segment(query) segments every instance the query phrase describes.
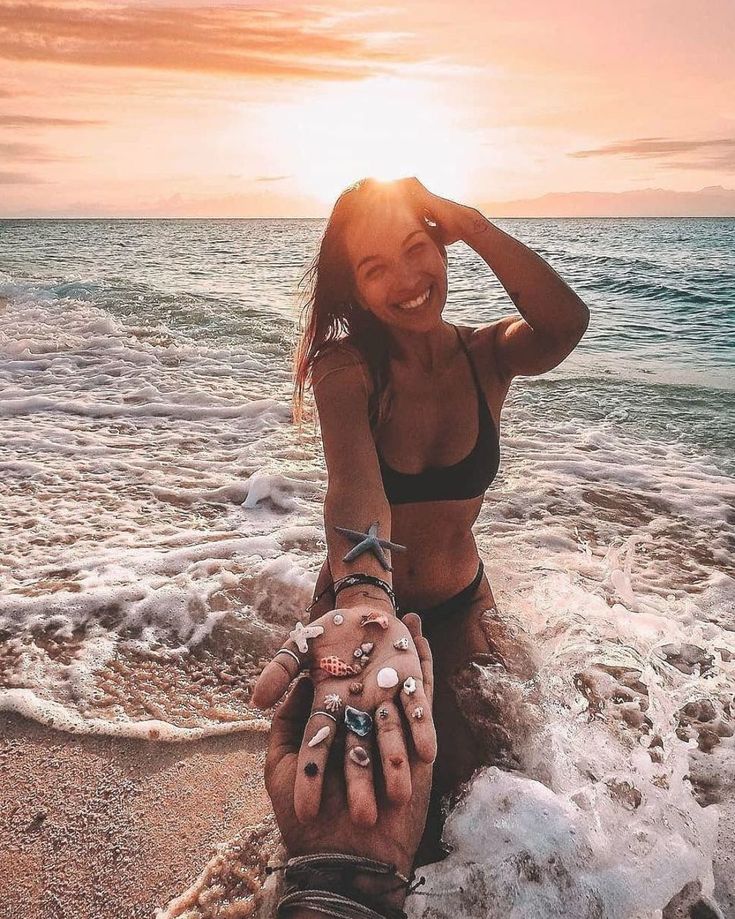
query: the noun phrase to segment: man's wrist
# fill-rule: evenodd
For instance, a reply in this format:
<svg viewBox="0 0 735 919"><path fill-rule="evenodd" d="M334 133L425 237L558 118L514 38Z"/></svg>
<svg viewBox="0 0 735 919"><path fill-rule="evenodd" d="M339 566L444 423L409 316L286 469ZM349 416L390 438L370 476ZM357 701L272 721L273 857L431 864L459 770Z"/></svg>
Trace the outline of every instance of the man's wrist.
<svg viewBox="0 0 735 919"><path fill-rule="evenodd" d="M339 891L342 895L360 902L370 900L377 912L381 912L384 907L399 909L403 907L406 896L406 888L395 891L390 888L396 886L397 882L396 878L379 878L362 876L353 880L352 885L352 891ZM285 914L290 919L314 919L314 917L325 917L329 914L300 907L296 907Z"/></svg>
<svg viewBox="0 0 735 919"><path fill-rule="evenodd" d="M400 880L394 876L381 877L372 875L363 874L355 877L353 881L353 887L358 895L362 893L375 900L376 905L402 908L406 898L407 890Z"/></svg>
<svg viewBox="0 0 735 919"><path fill-rule="evenodd" d="M412 878L412 858L407 852L399 857L397 862L391 862L395 867L388 873L377 873L367 870L348 870L340 879L338 874L324 875L318 879L307 874L301 882L302 889L332 891L362 904L381 914L395 910L401 911L408 893L407 884ZM291 919L310 919L314 915L323 916L322 912L315 912L302 906L294 905L293 909L284 909L284 915ZM344 853L349 857L354 857L357 853Z"/></svg>

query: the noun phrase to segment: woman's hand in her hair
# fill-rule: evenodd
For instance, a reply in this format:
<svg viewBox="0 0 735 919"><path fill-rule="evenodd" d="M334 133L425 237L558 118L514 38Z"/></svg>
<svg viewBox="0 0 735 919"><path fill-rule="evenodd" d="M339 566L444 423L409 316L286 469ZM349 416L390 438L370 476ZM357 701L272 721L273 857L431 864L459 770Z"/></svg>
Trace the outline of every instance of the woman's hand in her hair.
<svg viewBox="0 0 735 919"><path fill-rule="evenodd" d="M464 238L465 233L473 226L473 221L486 219L475 209L431 193L415 176L397 180L404 184L410 199L418 203L425 215L440 228L443 245L448 246Z"/></svg>
<svg viewBox="0 0 735 919"><path fill-rule="evenodd" d="M369 826L355 826L349 804L349 771L363 768L343 757L344 731L342 725L325 766L324 792L321 807L313 819L306 823L301 820L295 806L296 788L303 775L303 743L305 723L309 738L314 732L309 716L314 704L314 695L321 695L320 687L315 688L308 677L302 676L296 683L284 702L277 707L273 718L265 767L265 781L285 847L290 857L318 852L338 852L360 855L396 865L399 871L408 875L424 829L432 780L433 764L419 758L413 748L409 749L404 767L411 775L411 793L398 801L390 800L382 781L377 791L375 817ZM421 634L421 620L415 613L405 615L406 631L416 649L420 669L418 673L423 685L429 710L433 700L433 677L431 653L428 642ZM372 891L377 895L396 883L395 878L376 880ZM391 901L397 906L403 901L401 896ZM400 722L393 728L400 734Z"/></svg>
<svg viewBox="0 0 735 919"><path fill-rule="evenodd" d="M268 708L281 698L301 669L309 669L314 688L310 711L304 719L294 786L294 810L299 820L306 823L318 818L324 785L328 784L327 765L332 747L337 747L343 766L348 808L354 824L373 826L377 818L376 785L384 786L387 799L398 805L409 800L413 791L409 747L423 763L433 763L437 750L436 733L424 678L425 668L411 631L401 619L366 604L330 610L301 630L299 625L283 647L290 653L279 653L265 667L256 684L252 698L257 707Z"/></svg>

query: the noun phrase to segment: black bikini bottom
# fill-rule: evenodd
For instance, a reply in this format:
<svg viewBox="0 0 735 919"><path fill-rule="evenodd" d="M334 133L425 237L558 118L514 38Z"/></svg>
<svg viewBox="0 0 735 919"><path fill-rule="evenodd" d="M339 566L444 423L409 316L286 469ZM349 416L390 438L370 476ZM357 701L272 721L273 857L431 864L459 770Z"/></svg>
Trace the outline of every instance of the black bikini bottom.
<svg viewBox="0 0 735 919"><path fill-rule="evenodd" d="M422 609L407 609L402 612L400 602L398 615L401 619L405 612L416 612L424 622L439 617L443 618L463 609L474 595L478 589L484 573L484 568L482 560L478 559L478 568L475 576L469 584L457 593L446 600L432 606ZM326 593L330 593L335 604L336 600L332 582L312 601L311 607Z"/></svg>

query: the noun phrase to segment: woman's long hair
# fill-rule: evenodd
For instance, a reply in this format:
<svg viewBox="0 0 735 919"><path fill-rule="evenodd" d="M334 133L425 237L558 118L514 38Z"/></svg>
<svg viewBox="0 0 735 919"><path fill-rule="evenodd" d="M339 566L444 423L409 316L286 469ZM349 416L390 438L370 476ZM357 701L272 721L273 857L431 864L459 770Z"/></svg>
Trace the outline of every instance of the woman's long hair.
<svg viewBox="0 0 735 919"><path fill-rule="evenodd" d="M316 358L336 341L348 342L357 348L366 362L374 384L369 406L370 425L374 429L386 421L390 413L390 393L388 367L388 334L382 322L354 302L354 279L344 239L347 227L378 189L385 192L386 184L369 177L357 181L340 194L332 210L315 257L299 283L299 287L308 279L307 298L300 315L299 334L293 357L294 390L293 395L293 421L302 427L305 389L312 384L311 374ZM423 212L408 199L407 203L411 206L440 251L446 265L447 259L446 248L441 240L441 231L436 225L425 221ZM397 185L396 192L402 193Z"/></svg>

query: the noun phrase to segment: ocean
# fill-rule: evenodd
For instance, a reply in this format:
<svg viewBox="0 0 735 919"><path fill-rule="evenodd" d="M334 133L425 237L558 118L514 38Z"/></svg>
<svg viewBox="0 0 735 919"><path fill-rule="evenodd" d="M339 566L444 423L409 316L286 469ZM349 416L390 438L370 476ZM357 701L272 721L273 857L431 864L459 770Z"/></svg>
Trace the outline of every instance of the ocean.
<svg viewBox="0 0 735 919"><path fill-rule="evenodd" d="M571 356L547 375L514 378L501 417L501 467L473 529L498 605L525 629L542 663L532 705L540 728L525 739L523 771L485 770L447 821L450 858L426 869L426 893L409 898L410 916L655 917L689 880L723 909L735 907L735 740L735 219L497 219L498 225L542 255L590 306L590 327ZM302 299L296 287L320 241L323 219L207 220L1 220L0 228L0 706L64 731L132 736L176 743L213 733L268 729L268 720L247 702L252 679L308 604L326 550L322 513L327 471L313 421L300 433L291 421L291 356ZM478 255L461 243L449 248L448 322L480 326L517 311L495 276Z"/></svg>

